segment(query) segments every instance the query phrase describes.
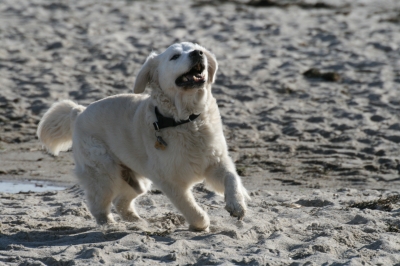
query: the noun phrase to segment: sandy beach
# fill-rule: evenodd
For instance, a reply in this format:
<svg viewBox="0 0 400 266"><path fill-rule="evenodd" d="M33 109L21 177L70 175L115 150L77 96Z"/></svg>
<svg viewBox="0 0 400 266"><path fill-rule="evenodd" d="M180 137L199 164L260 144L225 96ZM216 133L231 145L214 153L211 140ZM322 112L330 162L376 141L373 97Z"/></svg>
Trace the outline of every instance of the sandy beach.
<svg viewBox="0 0 400 266"><path fill-rule="evenodd" d="M73 0L69 1L25 0L5 0L0 3L0 182L46 182L66 189L41 192L0 193L0 265L298 265L400 265L400 1L393 0L321 1L194 1L117 1ZM36 136L37 124L44 113L56 100L69 99L83 105L118 93L131 93L136 75L150 51L162 52L171 44L182 41L196 42L212 51L218 60L219 68L212 92L218 103L231 156L251 197L245 219L238 222L224 210L224 199L198 184L193 190L197 201L209 214L211 221L210 232L190 232L183 217L157 188L136 200L137 210L147 223L130 223L121 221L115 213L117 224L110 226L97 226L86 205L83 192L76 183L73 171L74 164L71 152L64 152L55 158L44 151Z"/></svg>

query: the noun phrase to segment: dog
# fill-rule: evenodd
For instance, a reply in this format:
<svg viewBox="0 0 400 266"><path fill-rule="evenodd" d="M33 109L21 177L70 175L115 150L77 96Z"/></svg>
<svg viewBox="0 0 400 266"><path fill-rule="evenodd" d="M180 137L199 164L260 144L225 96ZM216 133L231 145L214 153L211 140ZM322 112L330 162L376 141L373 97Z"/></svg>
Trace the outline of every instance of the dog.
<svg viewBox="0 0 400 266"><path fill-rule="evenodd" d="M89 209L99 225L115 222L111 213L112 203L123 220L135 222L141 219L134 208L134 200L148 191L153 182L165 194L183 215L189 224L189 229L197 231L208 230L210 223L207 213L196 203L191 190L195 184L203 182L216 192L224 195L226 204L225 208L232 216L242 219L246 211L246 200L250 199L236 171L234 163L229 155L217 102L210 91L215 79L218 65L214 55L201 45L184 42L171 45L161 54L151 53L138 73L134 86L134 94L124 94L108 97L91 104L86 108L69 100L63 100L52 105L42 118L38 126L37 135L49 152L55 155L72 148L75 165L75 173L84 189ZM151 91L151 95L143 94L147 86Z"/></svg>

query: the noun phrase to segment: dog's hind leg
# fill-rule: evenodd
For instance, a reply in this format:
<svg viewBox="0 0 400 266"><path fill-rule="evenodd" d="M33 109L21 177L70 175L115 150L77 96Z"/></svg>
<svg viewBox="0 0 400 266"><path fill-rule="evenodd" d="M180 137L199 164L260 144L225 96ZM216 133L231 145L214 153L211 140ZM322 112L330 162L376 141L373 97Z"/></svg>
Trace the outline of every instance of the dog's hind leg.
<svg viewBox="0 0 400 266"><path fill-rule="evenodd" d="M111 204L114 197L114 186L104 181L108 179L104 174L100 173L90 166L85 165L82 167L76 166L75 172L80 181L80 182L84 189L89 209L92 214L95 218L98 224L107 224L115 222L111 213Z"/></svg>
<svg viewBox="0 0 400 266"><path fill-rule="evenodd" d="M199 231L208 230L210 223L209 217L205 211L197 204L191 191L189 187L178 186L163 181L162 186L159 186L166 195L180 212L183 214L190 226L189 227L190 230Z"/></svg>
<svg viewBox="0 0 400 266"><path fill-rule="evenodd" d="M114 201L115 206L117 211L123 220L132 222L140 220L140 218L136 211L134 207L134 199L143 194L147 192L150 183L144 178L140 178L130 169L124 165L120 165L121 169L121 179L118 181L119 183L118 195Z"/></svg>
<svg viewBox="0 0 400 266"><path fill-rule="evenodd" d="M140 216L137 213L134 207L134 202L133 202L137 195L130 189L127 187L123 187L120 192L119 190L120 195L114 200L114 203L116 210L123 220L131 222L134 222L140 220Z"/></svg>

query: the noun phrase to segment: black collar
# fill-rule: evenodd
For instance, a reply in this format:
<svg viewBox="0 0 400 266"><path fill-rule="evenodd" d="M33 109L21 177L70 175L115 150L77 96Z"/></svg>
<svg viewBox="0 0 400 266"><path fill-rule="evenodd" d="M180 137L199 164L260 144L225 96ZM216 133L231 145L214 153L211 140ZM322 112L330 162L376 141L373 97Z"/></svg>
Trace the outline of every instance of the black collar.
<svg viewBox="0 0 400 266"><path fill-rule="evenodd" d="M188 117L190 118L186 120L176 121L172 118L166 117L162 115L159 111L157 107L155 107L155 113L157 118L157 122L154 122L153 125L156 131L158 131L164 128L171 127L175 127L183 124L188 123L194 120L201 115L199 114L193 114Z"/></svg>

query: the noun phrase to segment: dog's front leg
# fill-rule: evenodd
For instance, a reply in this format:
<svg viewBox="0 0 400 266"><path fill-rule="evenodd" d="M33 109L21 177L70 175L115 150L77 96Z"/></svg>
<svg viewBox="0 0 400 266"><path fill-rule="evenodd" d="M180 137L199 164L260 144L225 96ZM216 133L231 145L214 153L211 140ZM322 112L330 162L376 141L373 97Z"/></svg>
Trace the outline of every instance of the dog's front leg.
<svg viewBox="0 0 400 266"><path fill-rule="evenodd" d="M224 177L225 191L224 195L226 204L225 209L229 212L231 216L238 217L239 220L243 219L246 211L245 196L247 196L247 193L241 183L241 181L237 174L233 172L225 172Z"/></svg>
<svg viewBox="0 0 400 266"><path fill-rule="evenodd" d="M183 185L172 184L169 182L162 182L160 187L161 189L171 201L175 206L184 216L189 224L189 229L195 231L207 231L210 224L209 218L207 214L196 202L192 193L189 186Z"/></svg>
<svg viewBox="0 0 400 266"><path fill-rule="evenodd" d="M219 163L210 167L206 174L206 183L220 193L224 193L225 200L226 204L225 208L232 216L237 217L241 220L244 216L246 211L246 207L245 198L250 199L245 188L243 186L240 178L236 172L235 166L230 157L227 157Z"/></svg>

